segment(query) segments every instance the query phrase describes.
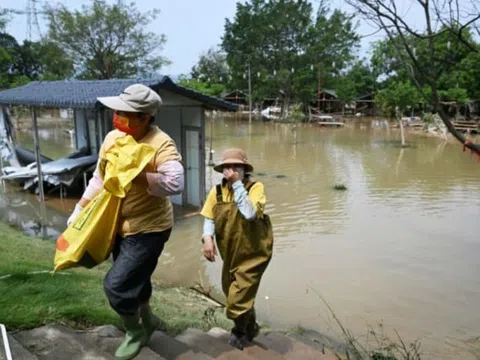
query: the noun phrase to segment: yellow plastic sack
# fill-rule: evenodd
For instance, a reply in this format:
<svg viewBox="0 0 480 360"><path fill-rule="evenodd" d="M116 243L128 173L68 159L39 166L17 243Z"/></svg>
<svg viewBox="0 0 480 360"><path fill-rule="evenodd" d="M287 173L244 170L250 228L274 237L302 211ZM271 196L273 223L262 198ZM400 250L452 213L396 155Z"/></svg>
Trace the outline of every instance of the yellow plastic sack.
<svg viewBox="0 0 480 360"><path fill-rule="evenodd" d="M145 144L139 144L129 135L116 140L114 146L105 152L105 157L101 159L99 169L102 175L104 185L104 189L90 202L57 240L57 247L54 262L54 272L69 268L80 266L91 268L104 261L109 257L113 246L117 231L119 215L122 201L130 189L132 181L155 156L155 148Z"/></svg>

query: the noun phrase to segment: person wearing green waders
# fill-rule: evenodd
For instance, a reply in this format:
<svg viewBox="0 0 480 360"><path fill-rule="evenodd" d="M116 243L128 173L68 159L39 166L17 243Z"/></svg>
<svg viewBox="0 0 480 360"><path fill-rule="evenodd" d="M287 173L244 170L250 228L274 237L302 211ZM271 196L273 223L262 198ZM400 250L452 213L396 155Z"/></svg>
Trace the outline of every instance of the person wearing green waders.
<svg viewBox="0 0 480 360"><path fill-rule="evenodd" d="M223 261L222 278L222 287L227 299L226 316L235 323L231 332L230 345L242 350L248 341L251 342L258 334L260 328L256 321L254 305L261 278L267 267L272 256L273 242L273 233L270 218L264 212L266 200L263 183L251 181L250 177L253 167L248 161L246 154L242 149L226 149L223 154L221 164L214 167L215 171L223 173L224 177L221 183L214 187L210 192L201 213L204 217L204 228L202 240L206 259L213 262L217 254L217 248Z"/></svg>

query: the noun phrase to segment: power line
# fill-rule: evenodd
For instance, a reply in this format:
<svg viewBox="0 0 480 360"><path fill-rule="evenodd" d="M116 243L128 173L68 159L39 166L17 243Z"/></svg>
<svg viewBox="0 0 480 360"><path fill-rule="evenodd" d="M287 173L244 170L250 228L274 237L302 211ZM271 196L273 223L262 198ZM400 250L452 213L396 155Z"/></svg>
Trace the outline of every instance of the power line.
<svg viewBox="0 0 480 360"><path fill-rule="evenodd" d="M27 15L27 23L26 38L30 41L32 41L32 37L33 29L34 27L36 31L40 38L42 38L42 35L38 19L38 14L43 14L46 12L37 10L37 4L38 0L27 0L26 6L24 10L14 9L3 9L5 13L17 15Z"/></svg>

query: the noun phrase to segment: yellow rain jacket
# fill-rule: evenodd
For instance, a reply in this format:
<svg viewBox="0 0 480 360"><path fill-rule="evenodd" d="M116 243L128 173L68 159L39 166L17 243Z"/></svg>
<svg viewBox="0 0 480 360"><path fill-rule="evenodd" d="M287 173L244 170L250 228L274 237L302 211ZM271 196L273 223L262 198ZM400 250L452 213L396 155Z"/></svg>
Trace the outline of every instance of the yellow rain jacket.
<svg viewBox="0 0 480 360"><path fill-rule="evenodd" d="M263 192L263 184L251 182L246 185L247 191L257 210L257 219L248 221L242 216L233 198L233 191L226 186L218 185L210 193L202 213L206 217L213 218L215 225L215 236L218 249L223 261L222 278L222 287L227 299L227 306L226 313L228 318L234 320L248 313L254 306L255 299L260 283L261 278L272 256L273 244L273 232L271 222L268 215L263 214L263 207L265 200L265 196ZM214 195L217 201L212 204ZM255 191L255 197L249 194Z"/></svg>
<svg viewBox="0 0 480 360"><path fill-rule="evenodd" d="M90 202L57 240L57 248L54 261L54 272L72 267L83 266L90 268L106 260L110 255L117 232L122 202L131 187L131 183L154 157L156 150L151 146L144 144L139 144L130 136L124 136L115 140L114 146L107 150L101 159L99 168L105 188Z"/></svg>

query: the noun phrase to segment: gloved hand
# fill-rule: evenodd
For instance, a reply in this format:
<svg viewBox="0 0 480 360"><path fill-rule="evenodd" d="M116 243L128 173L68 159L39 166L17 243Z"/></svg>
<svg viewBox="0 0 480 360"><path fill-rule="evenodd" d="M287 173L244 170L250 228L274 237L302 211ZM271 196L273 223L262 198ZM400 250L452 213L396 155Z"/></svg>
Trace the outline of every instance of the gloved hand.
<svg viewBox="0 0 480 360"><path fill-rule="evenodd" d="M67 226L71 226L70 225L76 218L83 209L84 208L77 203L74 210L70 216L67 221Z"/></svg>

